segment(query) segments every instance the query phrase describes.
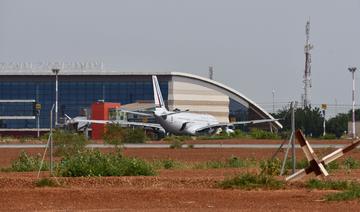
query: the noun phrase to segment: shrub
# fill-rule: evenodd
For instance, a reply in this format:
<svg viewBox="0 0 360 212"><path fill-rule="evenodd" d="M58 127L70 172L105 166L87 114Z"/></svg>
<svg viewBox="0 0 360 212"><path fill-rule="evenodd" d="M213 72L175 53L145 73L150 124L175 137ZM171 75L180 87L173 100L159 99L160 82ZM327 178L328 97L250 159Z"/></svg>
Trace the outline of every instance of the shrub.
<svg viewBox="0 0 360 212"><path fill-rule="evenodd" d="M296 169L300 169L305 168L309 166L309 164L307 160L308 159L303 158L305 159L297 160L296 163ZM292 160L291 158L287 160L285 166L286 169L292 169L293 165Z"/></svg>
<svg viewBox="0 0 360 212"><path fill-rule="evenodd" d="M357 185L353 182L345 181L323 181L315 179L309 179L305 184L306 187L312 189L321 189L340 190L346 190L351 188Z"/></svg>
<svg viewBox="0 0 360 212"><path fill-rule="evenodd" d="M12 161L11 170L16 172L20 172L35 171L39 170L41 162L41 156L42 155L38 154L35 156L28 155L26 152L22 151L19 156L17 160ZM41 170L44 171L49 169L49 167L47 163L44 163Z"/></svg>
<svg viewBox="0 0 360 212"><path fill-rule="evenodd" d="M277 134L270 132L258 129L253 128L250 132L251 137L255 139L280 139L280 135L279 137Z"/></svg>
<svg viewBox="0 0 360 212"><path fill-rule="evenodd" d="M328 133L324 136L320 136L320 139L330 140L334 139L338 139L337 138L335 134Z"/></svg>
<svg viewBox="0 0 360 212"><path fill-rule="evenodd" d="M52 179L50 178L42 178L42 179L35 181L35 185L38 187L56 187L60 185Z"/></svg>
<svg viewBox="0 0 360 212"><path fill-rule="evenodd" d="M260 167L262 175L263 174L272 176L279 175L280 173L282 163L281 162L278 158L276 158L272 160L264 160L260 162Z"/></svg>
<svg viewBox="0 0 360 212"><path fill-rule="evenodd" d="M235 133L230 134L231 137L236 138L248 138L249 136L248 134L239 129L237 129L233 132Z"/></svg>
<svg viewBox="0 0 360 212"><path fill-rule="evenodd" d="M249 159L247 159L243 160L237 157L233 156L229 158L226 162L226 167L235 168L249 167L250 166L257 162Z"/></svg>
<svg viewBox="0 0 360 212"><path fill-rule="evenodd" d="M111 125L107 125L106 130L103 136L105 142L109 144L112 144L117 146L122 144L123 143L144 143L146 139L147 138L145 134L144 129L136 128L132 129L128 128L124 128L117 124L109 124Z"/></svg>
<svg viewBox="0 0 360 212"><path fill-rule="evenodd" d="M183 142L180 140L173 140L172 142L171 140L170 148L175 149L177 149L182 148Z"/></svg>
<svg viewBox="0 0 360 212"><path fill-rule="evenodd" d="M331 171L336 170L340 168L340 164L336 161L334 161L330 162L329 164L327 164L325 168L329 171Z"/></svg>
<svg viewBox="0 0 360 212"><path fill-rule="evenodd" d="M155 173L151 165L143 160L135 158L130 158L122 156L120 152L112 154L103 154L98 151L86 150L88 151L80 152L75 155L68 156L63 158L58 167L58 175L66 177L91 176L123 176L154 175Z"/></svg>
<svg viewBox="0 0 360 212"><path fill-rule="evenodd" d="M55 150L55 154L59 156L70 155L76 154L80 151L84 151L87 142L86 138L82 135L75 133L68 132L60 130L58 130L53 133L53 137Z"/></svg>
<svg viewBox="0 0 360 212"><path fill-rule="evenodd" d="M165 141L170 141L168 142L177 141L182 141L191 140L191 137L189 136L180 136L170 135L172 136L168 136L163 139Z"/></svg>
<svg viewBox="0 0 360 212"><path fill-rule="evenodd" d="M331 194L326 195L326 200L329 201L340 201L351 200L355 199L360 198L360 187L358 184L357 186L353 186L353 187L349 189L339 193Z"/></svg>
<svg viewBox="0 0 360 212"><path fill-rule="evenodd" d="M349 157L344 160L344 165L346 169L356 169L360 168L360 162L351 157Z"/></svg>
<svg viewBox="0 0 360 212"><path fill-rule="evenodd" d="M146 139L146 136L144 130L139 128L134 128L136 129L123 129L123 130L125 133L124 139L124 143L144 143Z"/></svg>
<svg viewBox="0 0 360 212"><path fill-rule="evenodd" d="M108 124L110 125L106 125L105 134L104 132L103 138L105 142L106 143L118 146L119 145L120 145L124 142L126 134L125 130L118 124Z"/></svg>
<svg viewBox="0 0 360 212"><path fill-rule="evenodd" d="M204 163L200 163L195 166L196 169L205 169L224 168L239 168L248 167L256 164L256 161L250 159L246 159L244 160L237 158L239 157L232 156L224 162L222 161L208 161Z"/></svg>
<svg viewBox="0 0 360 212"><path fill-rule="evenodd" d="M229 179L227 179L219 183L218 186L225 189L231 188L250 189L259 188L274 189L278 189L283 187L283 182L276 180L271 176L263 174L258 174L244 173L246 174L241 174Z"/></svg>

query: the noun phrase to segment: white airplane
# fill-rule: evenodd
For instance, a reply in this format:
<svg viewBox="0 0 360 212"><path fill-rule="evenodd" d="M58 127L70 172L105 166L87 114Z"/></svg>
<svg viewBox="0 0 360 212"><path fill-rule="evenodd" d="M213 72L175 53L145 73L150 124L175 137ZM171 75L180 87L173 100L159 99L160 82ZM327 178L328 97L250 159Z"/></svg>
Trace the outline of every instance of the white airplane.
<svg viewBox="0 0 360 212"><path fill-rule="evenodd" d="M131 126L136 126L149 127L160 131L178 135L190 135L211 134L215 133L220 132L224 130L228 133L235 132L231 129L236 125L253 124L261 123L278 121L280 119L268 119L254 120L244 121L229 123L222 123L218 121L215 117L209 114L200 114L187 111L168 111L165 106L158 80L156 76L152 76L153 90L154 96L155 108L153 115L158 123L147 123L131 122L111 120L95 120L73 119L69 119L69 123L77 123L84 122L88 123L109 124L117 124ZM138 115L153 116L149 114L130 111L125 112L133 113Z"/></svg>

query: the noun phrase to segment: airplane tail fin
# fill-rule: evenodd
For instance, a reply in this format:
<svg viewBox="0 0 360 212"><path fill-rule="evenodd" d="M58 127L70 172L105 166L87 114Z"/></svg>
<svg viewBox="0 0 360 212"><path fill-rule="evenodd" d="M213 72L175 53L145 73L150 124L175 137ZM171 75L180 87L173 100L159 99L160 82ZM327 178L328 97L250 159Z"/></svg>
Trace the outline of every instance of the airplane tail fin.
<svg viewBox="0 0 360 212"><path fill-rule="evenodd" d="M154 95L155 107L157 108L161 108L166 110L164 102L160 88L157 77L156 76L152 76L153 88Z"/></svg>

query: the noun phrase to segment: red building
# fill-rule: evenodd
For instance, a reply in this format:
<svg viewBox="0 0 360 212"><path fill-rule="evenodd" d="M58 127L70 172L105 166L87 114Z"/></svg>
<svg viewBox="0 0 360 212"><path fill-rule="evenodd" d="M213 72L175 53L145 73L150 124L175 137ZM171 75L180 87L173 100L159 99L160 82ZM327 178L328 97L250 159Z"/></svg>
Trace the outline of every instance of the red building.
<svg viewBox="0 0 360 212"><path fill-rule="evenodd" d="M109 120L109 110L111 109L120 108L121 104L120 103L100 102L96 102L91 105L92 114L91 117L92 120ZM105 131L105 125L103 124L92 124L92 139L102 139Z"/></svg>

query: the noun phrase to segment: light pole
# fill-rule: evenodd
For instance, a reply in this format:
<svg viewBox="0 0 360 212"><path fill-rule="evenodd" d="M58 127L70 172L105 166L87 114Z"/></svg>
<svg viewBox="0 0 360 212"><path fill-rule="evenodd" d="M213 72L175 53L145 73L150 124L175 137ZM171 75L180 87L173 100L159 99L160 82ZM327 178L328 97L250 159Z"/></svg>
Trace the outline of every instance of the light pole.
<svg viewBox="0 0 360 212"><path fill-rule="evenodd" d="M58 74L60 70L58 69L52 69L52 71L55 75L56 76L55 87L55 91L56 95L55 100L55 128L58 124Z"/></svg>
<svg viewBox="0 0 360 212"><path fill-rule="evenodd" d="M274 115L275 113L275 89L273 89L272 92L272 96L273 110Z"/></svg>
<svg viewBox="0 0 360 212"><path fill-rule="evenodd" d="M355 138L356 137L355 124L355 72L357 68L355 67L349 67L348 69L352 74L352 138Z"/></svg>

